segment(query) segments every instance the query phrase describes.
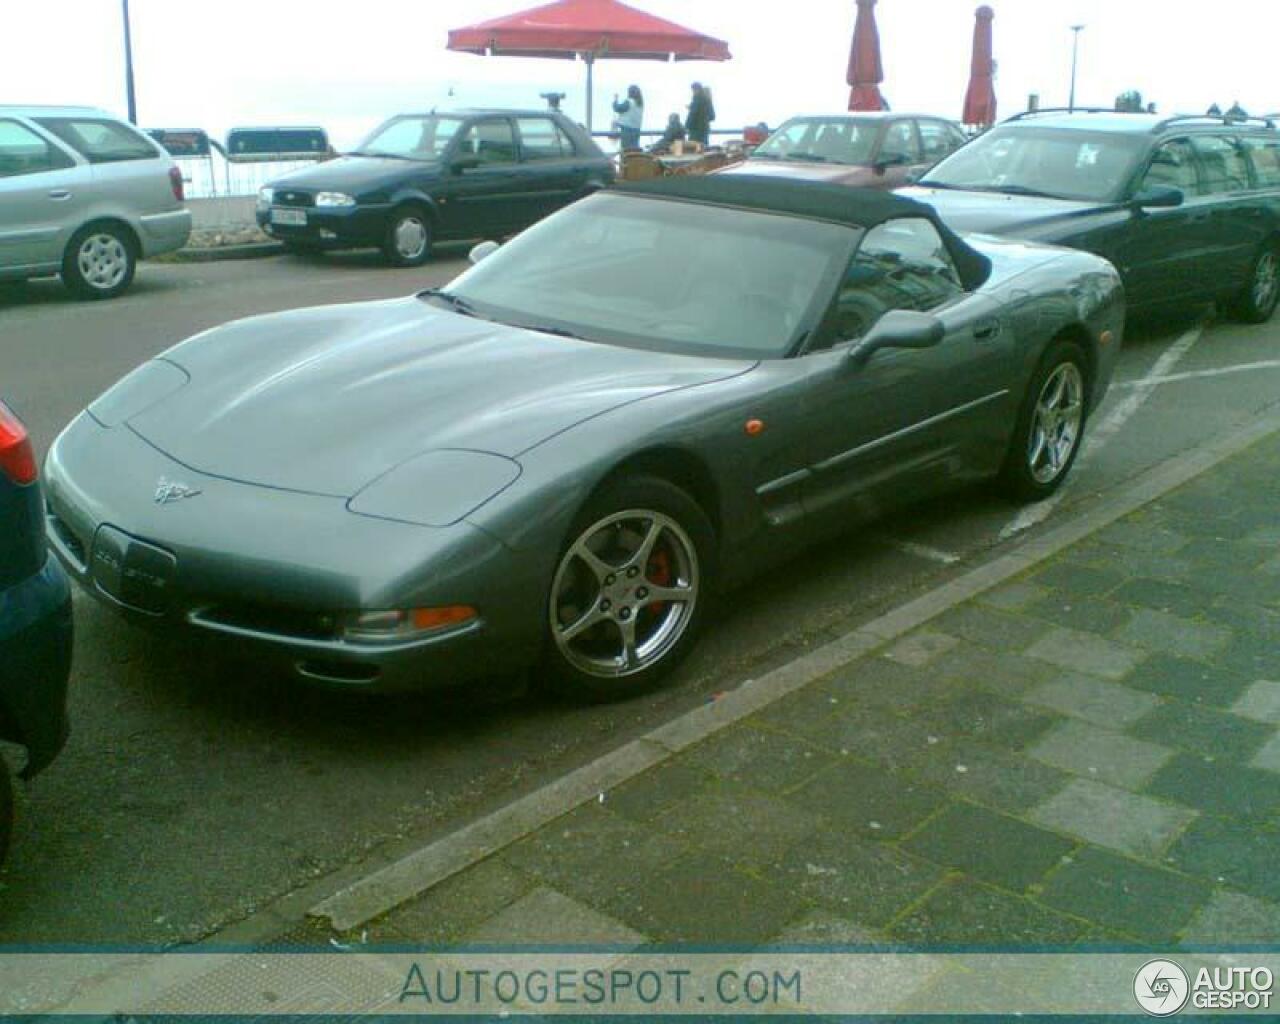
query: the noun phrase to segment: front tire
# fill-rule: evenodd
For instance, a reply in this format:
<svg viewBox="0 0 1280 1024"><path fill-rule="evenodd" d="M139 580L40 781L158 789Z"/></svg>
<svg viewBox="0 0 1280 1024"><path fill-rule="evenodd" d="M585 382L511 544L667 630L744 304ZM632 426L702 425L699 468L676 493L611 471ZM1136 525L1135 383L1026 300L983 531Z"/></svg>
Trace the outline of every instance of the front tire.
<svg viewBox="0 0 1280 1024"><path fill-rule="evenodd" d="M430 218L421 207L407 206L395 209L388 222L382 245L382 252L388 263L396 267L413 267L423 265L431 255L432 234Z"/></svg>
<svg viewBox="0 0 1280 1024"><path fill-rule="evenodd" d="M62 268L63 282L80 298L91 300L111 299L123 293L131 284L136 268L137 259L134 240L121 227L99 224L85 226L73 236L65 251Z"/></svg>
<svg viewBox="0 0 1280 1024"><path fill-rule="evenodd" d="M548 596L546 653L539 675L553 691L577 701L604 702L628 698L652 689L686 657L700 634L714 570L715 533L705 513L683 489L657 477L634 477L613 482L588 503L575 522L556 569Z"/></svg>
<svg viewBox="0 0 1280 1024"><path fill-rule="evenodd" d="M1086 419L1087 365L1083 350L1075 343L1061 339L1050 346L1032 379L1018 416L1013 437L1000 476L1001 487L1015 500L1031 502L1045 499L1060 487L1079 453Z"/></svg>
<svg viewBox="0 0 1280 1024"><path fill-rule="evenodd" d="M1280 301L1280 243L1270 239L1263 247L1252 264L1248 285L1240 292L1230 305L1229 310L1236 319L1248 323L1263 323L1270 319Z"/></svg>

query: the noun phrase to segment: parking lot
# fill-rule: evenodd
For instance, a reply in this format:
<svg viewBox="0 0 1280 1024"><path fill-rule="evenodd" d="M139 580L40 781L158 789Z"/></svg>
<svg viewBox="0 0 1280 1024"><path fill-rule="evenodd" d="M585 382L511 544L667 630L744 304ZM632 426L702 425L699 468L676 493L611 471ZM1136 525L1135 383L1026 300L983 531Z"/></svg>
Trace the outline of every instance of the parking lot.
<svg viewBox="0 0 1280 1024"><path fill-rule="evenodd" d="M584 710L528 695L512 680L443 697L368 699L312 691L128 627L90 601L76 598L77 640L71 707L74 733L63 755L21 798L11 860L0 870L0 942L170 943L196 940L305 885L319 893L550 778L957 573L988 552L1087 507L1152 466L1239 427L1280 402L1280 327L1206 322L1190 311L1185 317L1137 328L1126 343L1111 392L1095 419L1076 473L1055 499L1021 511L981 490L963 492L824 546L779 573L727 596L703 645L664 691L631 703ZM144 265L131 292L112 303L76 303L52 280L0 287L0 343L6 358L3 392L29 426L41 453L83 406L129 369L188 335L230 319L305 305L392 297L450 280L464 265L460 252L446 250L424 269L388 271L373 254Z"/></svg>

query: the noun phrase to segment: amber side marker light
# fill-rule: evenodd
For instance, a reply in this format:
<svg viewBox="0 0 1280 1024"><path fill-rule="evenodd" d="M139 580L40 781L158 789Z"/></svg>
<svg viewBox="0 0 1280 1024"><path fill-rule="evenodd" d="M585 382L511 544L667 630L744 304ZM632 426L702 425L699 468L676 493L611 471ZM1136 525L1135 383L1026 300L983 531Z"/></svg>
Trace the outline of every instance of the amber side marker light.
<svg viewBox="0 0 1280 1024"><path fill-rule="evenodd" d="M744 426L745 433L749 436L756 436L762 433L765 428L765 422L755 418L747 420Z"/></svg>
<svg viewBox="0 0 1280 1024"><path fill-rule="evenodd" d="M415 630L426 630L461 624L476 618L478 613L473 607L460 605L435 608L422 608L411 610L411 620Z"/></svg>
<svg viewBox="0 0 1280 1024"><path fill-rule="evenodd" d="M352 613L343 630L344 638L351 641L382 642L408 639L438 630L465 625L478 617L478 611L472 606L457 605L403 610L371 611Z"/></svg>
<svg viewBox="0 0 1280 1024"><path fill-rule="evenodd" d="M1103 345L1109 345L1114 339L1114 335L1112 331L1108 330L1104 330L1099 337L1099 343Z"/></svg>

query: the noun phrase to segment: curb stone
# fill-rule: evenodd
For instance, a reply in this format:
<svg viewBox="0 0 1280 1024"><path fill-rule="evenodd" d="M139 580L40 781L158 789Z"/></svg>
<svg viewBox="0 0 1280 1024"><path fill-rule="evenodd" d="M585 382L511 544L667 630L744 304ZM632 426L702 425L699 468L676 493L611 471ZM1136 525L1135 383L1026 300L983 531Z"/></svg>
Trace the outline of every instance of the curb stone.
<svg viewBox="0 0 1280 1024"><path fill-rule="evenodd" d="M217 247L201 247L183 248L169 255L171 262L188 263L200 263L263 258L285 253L284 247L280 242L269 241Z"/></svg>
<svg viewBox="0 0 1280 1024"><path fill-rule="evenodd" d="M335 930L344 933L382 915L596 797L781 698L878 649L950 609L1022 573L1091 534L1167 493L1280 429L1280 413L1271 413L1236 433L1219 438L1147 470L1126 487L1063 524L890 611L835 640L727 693L723 698L690 711L536 791L413 852L322 900L308 911L308 917L326 919Z"/></svg>

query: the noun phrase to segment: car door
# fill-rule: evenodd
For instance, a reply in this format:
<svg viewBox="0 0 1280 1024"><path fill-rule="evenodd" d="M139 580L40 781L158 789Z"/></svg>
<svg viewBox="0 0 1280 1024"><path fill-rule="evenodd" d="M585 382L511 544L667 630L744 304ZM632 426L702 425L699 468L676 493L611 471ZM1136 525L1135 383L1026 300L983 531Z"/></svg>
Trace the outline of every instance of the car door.
<svg viewBox="0 0 1280 1024"><path fill-rule="evenodd" d="M520 176L515 135L510 118L494 116L477 119L464 127L455 139L447 163L451 168L447 186L443 190L445 201L441 214L442 234L447 237L460 238L494 236L513 232L529 222L532 201L529 188Z"/></svg>
<svg viewBox="0 0 1280 1024"><path fill-rule="evenodd" d="M922 217L893 220L868 231L846 270L820 343L830 341L831 349L806 356L830 363L816 376L811 397L813 451L805 507L818 519L846 516L851 505L871 515L910 494L924 493L964 477L989 462L992 440L1005 437L1014 402L1009 390L1012 345L993 300L965 293L946 247L931 223ZM944 324L945 336L939 344L929 349L884 349L859 366L849 359L850 344L864 336L887 311L902 309L931 312Z"/></svg>
<svg viewBox="0 0 1280 1024"><path fill-rule="evenodd" d="M519 137L520 173L530 194L527 215L532 222L558 209L580 193L585 185L585 175L572 143L558 125L548 116L517 117L516 124Z"/></svg>
<svg viewBox="0 0 1280 1024"><path fill-rule="evenodd" d="M72 228L76 208L88 200L83 194L89 183L89 167L77 162L60 147L33 128L13 118L0 118L0 270L17 272L20 268L47 269L60 263L65 237Z"/></svg>
<svg viewBox="0 0 1280 1024"><path fill-rule="evenodd" d="M882 177L876 187L896 188L909 183L917 175L924 170L915 121L911 119L895 119L886 124L876 162L878 174L882 168Z"/></svg>
<svg viewBox="0 0 1280 1024"><path fill-rule="evenodd" d="M1129 303L1133 308L1206 297L1212 289L1202 275L1205 249L1211 244L1211 200L1201 194L1200 177L1195 153L1189 138L1175 138L1162 143L1152 152L1131 193L1132 198L1154 188L1177 188L1184 194L1181 206L1134 208L1125 219L1103 230L1110 237L1097 237L1086 247L1110 258L1122 274Z"/></svg>
<svg viewBox="0 0 1280 1024"><path fill-rule="evenodd" d="M1247 282L1253 260L1272 227L1257 191L1250 164L1241 140L1236 135L1225 133L1194 135L1192 142L1201 166L1201 189L1208 216L1206 239L1200 271L1214 286L1213 291L1218 295L1236 292Z"/></svg>

